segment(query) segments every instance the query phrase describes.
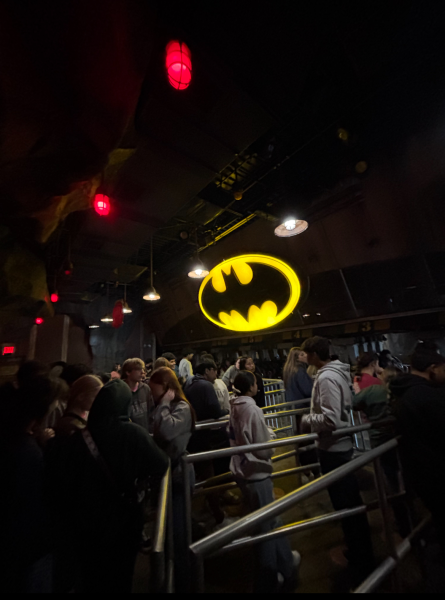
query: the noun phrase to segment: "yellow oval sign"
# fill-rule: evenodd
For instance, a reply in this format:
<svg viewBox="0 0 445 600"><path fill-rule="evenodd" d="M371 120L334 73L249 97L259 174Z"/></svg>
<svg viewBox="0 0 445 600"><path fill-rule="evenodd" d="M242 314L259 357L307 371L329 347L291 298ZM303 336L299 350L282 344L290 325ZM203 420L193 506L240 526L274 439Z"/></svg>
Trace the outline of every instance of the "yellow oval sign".
<svg viewBox="0 0 445 600"><path fill-rule="evenodd" d="M225 261L214 267L203 281L199 291L199 303L202 311L209 320L220 327L231 330L248 332L266 329L275 326L291 314L300 299L301 287L298 277L292 268L282 261L270 256L258 254L246 254Z"/></svg>

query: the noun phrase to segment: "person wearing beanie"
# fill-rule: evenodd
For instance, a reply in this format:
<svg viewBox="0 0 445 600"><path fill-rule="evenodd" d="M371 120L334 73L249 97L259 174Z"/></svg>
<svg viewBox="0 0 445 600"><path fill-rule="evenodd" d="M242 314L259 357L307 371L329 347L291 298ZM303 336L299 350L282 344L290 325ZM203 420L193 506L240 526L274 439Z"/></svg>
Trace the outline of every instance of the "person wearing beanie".
<svg viewBox="0 0 445 600"><path fill-rule="evenodd" d="M96 397L103 385L102 381L97 377L93 375L85 375L74 382L70 392L67 408L63 416L59 421L55 429L56 436L68 436L79 430L84 429L87 424L88 414Z"/></svg>

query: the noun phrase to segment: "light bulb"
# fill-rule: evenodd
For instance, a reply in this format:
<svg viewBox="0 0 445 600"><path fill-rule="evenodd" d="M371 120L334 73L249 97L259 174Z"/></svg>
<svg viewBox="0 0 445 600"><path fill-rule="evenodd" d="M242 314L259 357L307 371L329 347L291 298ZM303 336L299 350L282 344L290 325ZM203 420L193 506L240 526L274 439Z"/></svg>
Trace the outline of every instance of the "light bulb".
<svg viewBox="0 0 445 600"><path fill-rule="evenodd" d="M198 276L202 274L203 270L202 272L202 269L196 269L195 272Z"/></svg>
<svg viewBox="0 0 445 600"><path fill-rule="evenodd" d="M284 223L286 230L291 231L295 229L296 227L297 221L295 220L289 220Z"/></svg>

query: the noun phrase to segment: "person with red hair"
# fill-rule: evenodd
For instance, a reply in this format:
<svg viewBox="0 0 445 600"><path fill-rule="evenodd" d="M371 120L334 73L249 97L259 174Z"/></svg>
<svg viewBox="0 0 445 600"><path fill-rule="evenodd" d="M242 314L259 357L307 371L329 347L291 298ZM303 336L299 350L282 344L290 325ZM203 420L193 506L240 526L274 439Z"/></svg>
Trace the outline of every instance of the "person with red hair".
<svg viewBox="0 0 445 600"><path fill-rule="evenodd" d="M187 593L189 589L189 575L186 565L186 559L188 550L184 517L185 511L185 499L180 458L185 452L195 426L195 413L185 396L175 372L169 367L160 367L152 373L149 383L156 407L153 413L153 429L154 439L170 458L172 473L173 523L175 538L175 587L177 593ZM189 465L191 486L194 487L194 474L193 465Z"/></svg>

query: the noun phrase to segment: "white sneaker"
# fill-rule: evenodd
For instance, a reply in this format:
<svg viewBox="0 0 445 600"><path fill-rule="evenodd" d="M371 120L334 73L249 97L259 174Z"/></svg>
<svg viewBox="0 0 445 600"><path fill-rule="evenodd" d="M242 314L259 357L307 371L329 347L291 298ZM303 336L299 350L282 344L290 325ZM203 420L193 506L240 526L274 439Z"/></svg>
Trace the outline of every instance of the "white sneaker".
<svg viewBox="0 0 445 600"><path fill-rule="evenodd" d="M300 568L301 560L301 556L298 551L294 550L295 551L292 551L293 560L293 564L294 568L296 571Z"/></svg>

